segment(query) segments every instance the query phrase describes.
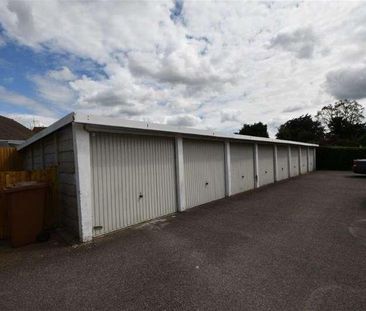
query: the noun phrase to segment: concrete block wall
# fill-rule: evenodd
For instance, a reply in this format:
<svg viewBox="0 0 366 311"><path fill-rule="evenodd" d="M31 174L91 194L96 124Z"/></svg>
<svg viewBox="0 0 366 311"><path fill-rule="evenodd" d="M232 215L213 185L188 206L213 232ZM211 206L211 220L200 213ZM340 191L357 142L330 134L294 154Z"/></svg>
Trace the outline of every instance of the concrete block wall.
<svg viewBox="0 0 366 311"><path fill-rule="evenodd" d="M58 218L61 225L66 227L70 232L76 236L78 236L78 216L77 201L74 152L72 126L68 125L26 147L22 152L25 152L25 169L32 170L44 169L51 166L58 166L58 172L59 204L59 213Z"/></svg>

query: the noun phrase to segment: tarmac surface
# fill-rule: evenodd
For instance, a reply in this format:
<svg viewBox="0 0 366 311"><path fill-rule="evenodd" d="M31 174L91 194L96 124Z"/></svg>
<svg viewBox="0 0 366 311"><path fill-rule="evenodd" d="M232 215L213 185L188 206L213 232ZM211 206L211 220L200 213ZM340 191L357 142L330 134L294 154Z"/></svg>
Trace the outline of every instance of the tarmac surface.
<svg viewBox="0 0 366 311"><path fill-rule="evenodd" d="M331 172L319 171L191 209L185 212L151 222L104 237L86 245L66 245L54 239L42 244L36 244L17 249L0 249L0 310L250 310L353 310L366 310L366 177L353 175L349 172Z"/></svg>

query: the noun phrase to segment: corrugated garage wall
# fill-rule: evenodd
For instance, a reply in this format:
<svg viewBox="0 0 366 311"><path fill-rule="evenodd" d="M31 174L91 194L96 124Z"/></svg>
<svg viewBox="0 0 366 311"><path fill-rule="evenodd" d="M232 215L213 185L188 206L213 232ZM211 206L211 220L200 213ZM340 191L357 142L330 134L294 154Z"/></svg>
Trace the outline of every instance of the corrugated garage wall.
<svg viewBox="0 0 366 311"><path fill-rule="evenodd" d="M254 144L236 143L230 143L231 169L231 180L232 194L243 192L254 188Z"/></svg>
<svg viewBox="0 0 366 311"><path fill-rule="evenodd" d="M176 210L175 162L174 139L161 137L98 133L91 133L91 157L92 169L93 215L94 237L135 224L175 212Z"/></svg>
<svg viewBox="0 0 366 311"><path fill-rule="evenodd" d="M186 202L188 208L202 204L225 197L225 177L224 146L224 142L184 139L183 143L184 157L184 167Z"/></svg>

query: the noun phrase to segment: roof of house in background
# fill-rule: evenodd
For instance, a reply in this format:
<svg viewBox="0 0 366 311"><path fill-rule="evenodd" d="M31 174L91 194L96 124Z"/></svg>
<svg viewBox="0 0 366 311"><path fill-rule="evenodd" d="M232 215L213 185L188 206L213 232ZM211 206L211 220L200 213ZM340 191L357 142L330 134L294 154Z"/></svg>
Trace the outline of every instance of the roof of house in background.
<svg viewBox="0 0 366 311"><path fill-rule="evenodd" d="M0 116L0 140L25 140L32 136L32 131L21 124L12 119L4 117L5 116Z"/></svg>
<svg viewBox="0 0 366 311"><path fill-rule="evenodd" d="M30 131L32 131L32 135L33 135L41 131L47 127L40 126L36 126Z"/></svg>

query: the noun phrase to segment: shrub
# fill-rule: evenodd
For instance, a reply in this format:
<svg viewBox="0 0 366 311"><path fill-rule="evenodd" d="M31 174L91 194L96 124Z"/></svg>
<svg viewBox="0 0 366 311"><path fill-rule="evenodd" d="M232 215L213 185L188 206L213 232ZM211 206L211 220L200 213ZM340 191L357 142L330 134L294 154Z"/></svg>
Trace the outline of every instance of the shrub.
<svg viewBox="0 0 366 311"><path fill-rule="evenodd" d="M340 147L334 146L336 147L321 147L317 148L316 157L316 166L318 170L352 170L353 159L366 159L366 148L350 147Z"/></svg>

